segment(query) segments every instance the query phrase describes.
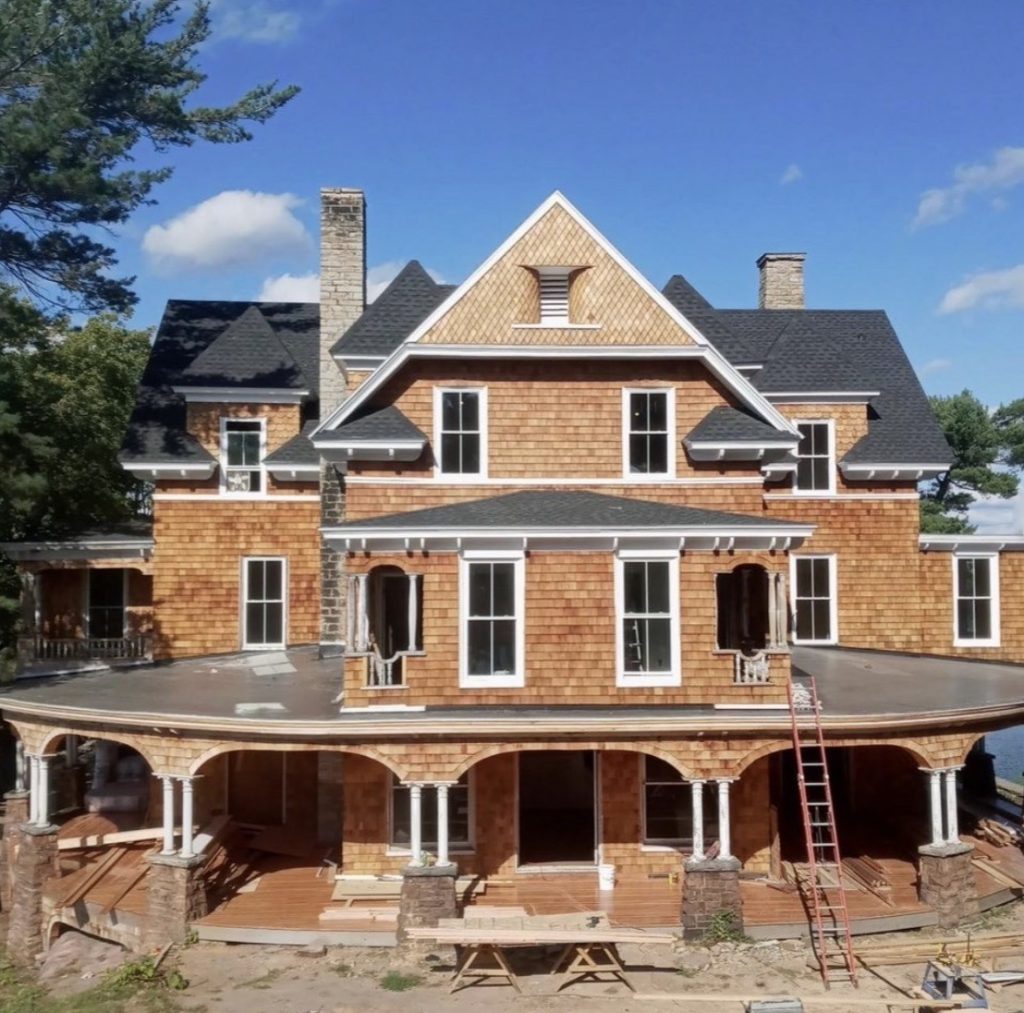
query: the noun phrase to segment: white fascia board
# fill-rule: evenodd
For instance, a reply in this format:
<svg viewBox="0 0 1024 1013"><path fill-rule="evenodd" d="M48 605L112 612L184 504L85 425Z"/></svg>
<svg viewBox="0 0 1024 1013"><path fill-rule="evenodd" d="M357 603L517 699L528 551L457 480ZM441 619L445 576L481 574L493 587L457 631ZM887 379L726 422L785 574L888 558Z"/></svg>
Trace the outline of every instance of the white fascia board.
<svg viewBox="0 0 1024 1013"><path fill-rule="evenodd" d="M381 440L358 441L338 439L332 439L327 435L314 440L314 445L321 453L324 458L334 463L338 463L350 460L379 461L395 460L404 461L414 461L421 456L426 446L426 440L397 441Z"/></svg>
<svg viewBox="0 0 1024 1013"><path fill-rule="evenodd" d="M353 354L349 355L340 352L331 354L337 364L346 369L357 371L371 371L377 368L386 360L386 356L381 355L377 356Z"/></svg>
<svg viewBox="0 0 1024 1013"><path fill-rule="evenodd" d="M303 481L318 482L320 473L319 465L304 464L300 465L275 464L265 464L266 468L277 481Z"/></svg>
<svg viewBox="0 0 1024 1013"><path fill-rule="evenodd" d="M1001 535L997 534L920 534L919 545L923 551L942 551L956 553L1018 551L1024 551L1024 535L1014 534Z"/></svg>
<svg viewBox="0 0 1024 1013"><path fill-rule="evenodd" d="M697 327L687 318L620 253L580 211L557 189L458 287L419 325L405 341L404 346L414 345L450 311L473 287L486 272L511 249L513 245L555 205L561 206L680 328L706 353L706 362L719 379L742 400L778 429L798 435L794 426L735 368L719 353ZM322 422L316 431L333 428L352 410L364 401L394 371L396 358L394 354L382 365L377 374ZM463 352L470 358L468 346Z"/></svg>
<svg viewBox="0 0 1024 1013"><path fill-rule="evenodd" d="M765 398L775 403L816 404L865 404L880 395L880 391L766 391L762 392Z"/></svg>
<svg viewBox="0 0 1024 1013"><path fill-rule="evenodd" d="M0 549L12 559L23 561L58 559L112 559L146 557L150 555L154 546L153 538L139 538L99 542L79 541L0 543Z"/></svg>
<svg viewBox="0 0 1024 1013"><path fill-rule="evenodd" d="M285 390L278 388L244 388L175 386L171 389L190 403L254 403L277 404L299 404L311 393L308 389L294 390Z"/></svg>
<svg viewBox="0 0 1024 1013"><path fill-rule="evenodd" d="M790 451L795 449L798 443L796 439L786 441L780 440L740 440L720 441L683 439L684 445L693 457L700 460L711 460L723 457L741 458L748 457L755 459L762 457L765 451L774 450Z"/></svg>
<svg viewBox="0 0 1024 1013"><path fill-rule="evenodd" d="M937 477L949 469L950 464L918 464L850 463L839 462L840 469L847 478L867 480L878 479L898 479L919 480Z"/></svg>
<svg viewBox="0 0 1024 1013"><path fill-rule="evenodd" d="M196 463L140 462L121 463L122 468L138 478L153 480L164 478L186 477L204 480L212 476L217 466L217 461Z"/></svg>

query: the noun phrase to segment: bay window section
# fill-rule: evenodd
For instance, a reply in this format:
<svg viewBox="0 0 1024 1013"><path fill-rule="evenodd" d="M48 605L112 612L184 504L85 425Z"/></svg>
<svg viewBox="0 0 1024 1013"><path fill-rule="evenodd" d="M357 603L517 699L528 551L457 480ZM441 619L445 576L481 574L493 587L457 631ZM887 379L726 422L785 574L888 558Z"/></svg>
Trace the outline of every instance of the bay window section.
<svg viewBox="0 0 1024 1013"><path fill-rule="evenodd" d="M957 555L953 556L954 630L954 645L968 647L996 647L1000 642L998 554L965 556Z"/></svg>
<svg viewBox="0 0 1024 1013"><path fill-rule="evenodd" d="M472 846L471 825L471 799L470 776L468 772L448 788L448 834L449 846L456 850L467 850ZM390 826L390 847L400 850L409 850L411 842L411 810L409 785L402 784L392 774ZM426 784L422 789L421 813L422 827L422 846L424 850L436 852L438 840L437 805L436 788Z"/></svg>
<svg viewBox="0 0 1024 1013"><path fill-rule="evenodd" d="M621 686L647 686L678 685L680 681L679 640L678 553L658 558L636 558L620 555L616 560L616 576L618 663L617 684Z"/></svg>
<svg viewBox="0 0 1024 1013"><path fill-rule="evenodd" d="M522 553L511 553L507 555L479 558L469 554L460 561L460 608L461 614L460 657L460 684L465 688L520 687L524 684L524 561Z"/></svg>

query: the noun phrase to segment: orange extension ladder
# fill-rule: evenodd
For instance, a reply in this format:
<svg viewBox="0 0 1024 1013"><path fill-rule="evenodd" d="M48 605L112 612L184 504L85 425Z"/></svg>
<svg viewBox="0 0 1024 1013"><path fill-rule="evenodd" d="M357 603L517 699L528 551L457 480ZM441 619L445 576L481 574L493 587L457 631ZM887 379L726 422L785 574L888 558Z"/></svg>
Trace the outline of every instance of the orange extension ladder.
<svg viewBox="0 0 1024 1013"><path fill-rule="evenodd" d="M830 987L832 978L848 980L856 987L856 960L853 950L846 893L843 882L841 862L816 682L812 676L807 684L794 685L792 679L787 683L794 750L809 872L807 883L813 924L812 942L826 988Z"/></svg>

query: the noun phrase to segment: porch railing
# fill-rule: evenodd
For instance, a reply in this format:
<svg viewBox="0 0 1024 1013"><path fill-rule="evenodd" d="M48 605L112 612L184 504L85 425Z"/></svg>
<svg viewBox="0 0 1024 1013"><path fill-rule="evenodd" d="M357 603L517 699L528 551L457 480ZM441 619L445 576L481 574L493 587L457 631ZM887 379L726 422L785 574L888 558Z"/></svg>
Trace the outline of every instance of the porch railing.
<svg viewBox="0 0 1024 1013"><path fill-rule="evenodd" d="M733 681L735 685L765 685L771 683L772 665L772 659L773 653L777 659L783 656L788 652L773 652L765 649L748 656L738 652L734 656L734 677Z"/></svg>
<svg viewBox="0 0 1024 1013"><path fill-rule="evenodd" d="M53 638L40 635L19 639L19 652L25 661L147 660L152 657L152 638L144 633L117 638L78 637L74 638Z"/></svg>

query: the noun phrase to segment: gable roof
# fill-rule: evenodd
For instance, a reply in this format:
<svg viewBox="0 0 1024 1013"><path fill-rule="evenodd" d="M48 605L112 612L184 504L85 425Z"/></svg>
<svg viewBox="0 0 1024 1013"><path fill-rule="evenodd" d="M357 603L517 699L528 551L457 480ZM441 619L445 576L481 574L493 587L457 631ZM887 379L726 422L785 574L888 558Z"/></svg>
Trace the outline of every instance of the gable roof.
<svg viewBox="0 0 1024 1013"><path fill-rule="evenodd" d="M331 348L331 354L339 358L348 356L385 357L393 352L422 321L454 290L455 286L437 283L416 259L408 262L382 293L368 305L363 313L339 338Z"/></svg>
<svg viewBox="0 0 1024 1013"><path fill-rule="evenodd" d="M313 399L318 391L319 306L314 304L187 300L171 300L167 304L137 391L136 401L118 458L125 465L146 463L169 464L189 463L208 464L214 459L186 430L186 410L184 398L172 389L181 384L184 371L250 308L258 311L300 371Z"/></svg>
<svg viewBox="0 0 1024 1013"><path fill-rule="evenodd" d="M399 441L422 441L425 445L427 437L415 424L394 405L388 405L382 408L370 408L356 415L333 431L336 438L349 442L398 440Z"/></svg>
<svg viewBox="0 0 1024 1013"><path fill-rule="evenodd" d="M320 455L311 442L309 437L316 425L316 420L305 422L300 432L264 458L264 464L272 467L301 466L320 466Z"/></svg>
<svg viewBox="0 0 1024 1013"><path fill-rule="evenodd" d="M712 409L685 437L685 442L740 442L758 444L768 441L788 441L795 447L797 442L795 437L768 424L747 410L726 405L721 405Z"/></svg>
<svg viewBox="0 0 1024 1013"><path fill-rule="evenodd" d="M235 319L180 372L180 384L191 386L265 388L271 389L310 390L309 385L296 361L278 337L259 308L252 303Z"/></svg>

